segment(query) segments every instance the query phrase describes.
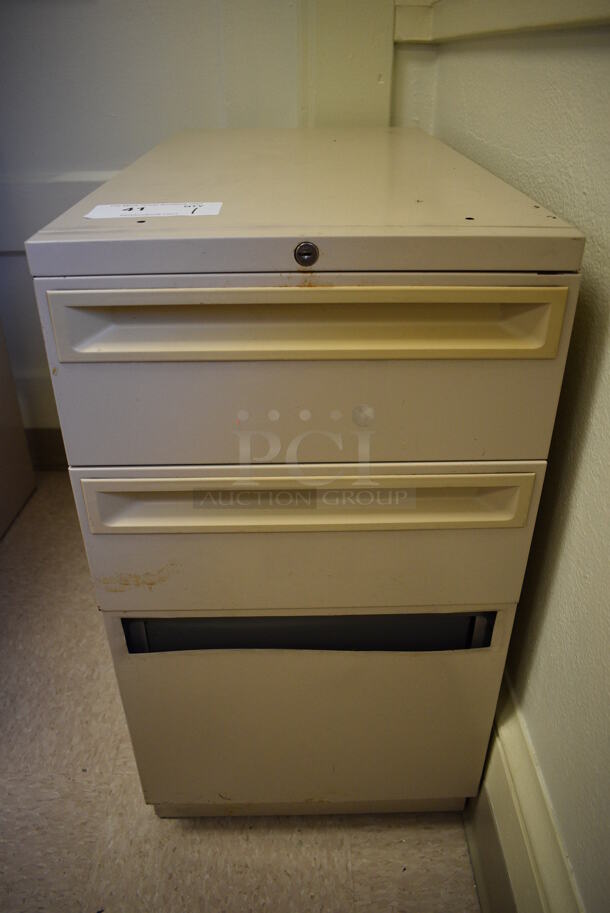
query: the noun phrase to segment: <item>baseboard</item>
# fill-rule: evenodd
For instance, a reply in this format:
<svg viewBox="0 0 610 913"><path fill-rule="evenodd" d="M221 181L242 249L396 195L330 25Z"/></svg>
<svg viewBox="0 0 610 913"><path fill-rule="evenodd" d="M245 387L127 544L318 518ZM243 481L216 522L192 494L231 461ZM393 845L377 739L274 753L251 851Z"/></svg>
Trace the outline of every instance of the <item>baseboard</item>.
<svg viewBox="0 0 610 913"><path fill-rule="evenodd" d="M502 690L489 756L479 797L468 806L465 815L466 832L479 893L482 913L583 913L584 909L561 841L539 769L510 691L505 683Z"/></svg>
<svg viewBox="0 0 610 913"><path fill-rule="evenodd" d="M42 470L67 468L67 459L60 428L26 428L26 436L32 462L35 469Z"/></svg>
<svg viewBox="0 0 610 913"><path fill-rule="evenodd" d="M487 785L484 781L477 797L468 801L464 815L464 825L482 913L517 913L514 897L490 800Z"/></svg>

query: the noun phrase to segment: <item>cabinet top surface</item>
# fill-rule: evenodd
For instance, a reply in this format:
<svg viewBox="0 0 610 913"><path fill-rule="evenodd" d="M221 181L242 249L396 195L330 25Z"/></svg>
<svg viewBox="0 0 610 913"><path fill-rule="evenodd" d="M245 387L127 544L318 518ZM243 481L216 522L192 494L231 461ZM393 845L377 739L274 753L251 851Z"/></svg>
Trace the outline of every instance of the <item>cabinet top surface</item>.
<svg viewBox="0 0 610 913"><path fill-rule="evenodd" d="M394 263L370 261L361 241L369 239L417 242L401 269L465 269L462 251L470 251L496 237L494 262L482 261L481 268L528 269L528 255L521 257L518 251L535 240L540 252L540 269L578 269L584 240L576 229L494 175L420 130L410 128L262 129L185 131L152 150L33 236L26 245L34 275L138 272L146 268L146 250L151 261L147 272L209 270L200 242L230 242L231 253L221 269L296 269L287 240L314 240L321 248L318 270L392 268ZM204 203L223 203L218 214L167 216L142 212L141 217L86 218L96 206ZM285 263L272 254L273 246L291 254ZM131 270L122 259L138 250ZM262 242L254 265L251 243ZM175 252L175 270L168 261L170 247ZM448 238L454 243L440 253Z"/></svg>

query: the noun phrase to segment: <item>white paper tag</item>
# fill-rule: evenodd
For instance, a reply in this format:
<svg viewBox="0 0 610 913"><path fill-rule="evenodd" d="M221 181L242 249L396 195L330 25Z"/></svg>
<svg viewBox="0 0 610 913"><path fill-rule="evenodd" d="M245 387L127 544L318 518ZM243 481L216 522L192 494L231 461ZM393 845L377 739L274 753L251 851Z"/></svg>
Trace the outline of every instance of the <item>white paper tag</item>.
<svg viewBox="0 0 610 913"><path fill-rule="evenodd" d="M184 202L182 203L130 203L97 205L84 217L88 219L141 219L165 217L185 217L219 215L223 202Z"/></svg>

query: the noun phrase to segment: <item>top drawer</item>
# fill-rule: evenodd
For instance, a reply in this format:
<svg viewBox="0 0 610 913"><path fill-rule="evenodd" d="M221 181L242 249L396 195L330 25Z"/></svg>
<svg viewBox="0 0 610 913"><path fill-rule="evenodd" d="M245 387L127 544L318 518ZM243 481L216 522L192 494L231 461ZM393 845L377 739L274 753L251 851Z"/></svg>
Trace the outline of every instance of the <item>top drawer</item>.
<svg viewBox="0 0 610 913"><path fill-rule="evenodd" d="M574 276L549 277L340 274L320 276L258 274L254 276L121 277L114 289L107 280L57 280L37 281L41 317L69 459L72 465L112 464L363 461L546 457L572 322L577 282Z"/></svg>

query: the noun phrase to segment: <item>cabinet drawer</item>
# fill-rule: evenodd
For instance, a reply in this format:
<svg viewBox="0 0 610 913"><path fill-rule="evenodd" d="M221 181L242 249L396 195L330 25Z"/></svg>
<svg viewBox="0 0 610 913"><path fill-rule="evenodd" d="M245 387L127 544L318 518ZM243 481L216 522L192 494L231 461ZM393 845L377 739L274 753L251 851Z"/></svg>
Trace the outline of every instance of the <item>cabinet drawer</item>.
<svg viewBox="0 0 610 913"><path fill-rule="evenodd" d="M146 288L107 288L38 287L41 315L69 460L72 465L124 465L256 462L342 462L364 458L373 460L546 458L575 304L576 277L544 277L546 285L527 277L413 277L385 275L373 277L328 276L324 287L292 287L298 279L283 277L187 277L200 287L186 287Z"/></svg>
<svg viewBox="0 0 610 913"><path fill-rule="evenodd" d="M98 602L102 610L126 612L218 612L355 607L515 602L519 595L544 473L544 463L484 464L386 464L382 466L335 465L295 468L272 466L99 470L70 470Z"/></svg>
<svg viewBox="0 0 610 913"><path fill-rule="evenodd" d="M218 649L169 652L128 653L120 618L108 618L107 624L117 675L146 800L159 805L197 806L198 813L265 811L291 806L300 811L355 810L414 802L429 803L476 794L480 777L514 613L514 606L498 606L489 647L426 651L255 649ZM442 626L444 613L436 614Z"/></svg>

